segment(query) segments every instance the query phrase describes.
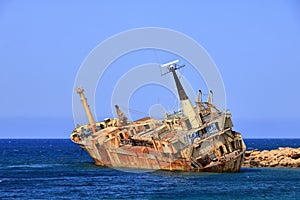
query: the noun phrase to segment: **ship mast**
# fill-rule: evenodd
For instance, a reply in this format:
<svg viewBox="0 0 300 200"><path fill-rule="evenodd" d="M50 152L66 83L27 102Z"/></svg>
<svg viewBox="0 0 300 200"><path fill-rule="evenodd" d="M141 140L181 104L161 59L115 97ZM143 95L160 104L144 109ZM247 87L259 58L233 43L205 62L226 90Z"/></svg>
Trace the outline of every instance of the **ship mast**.
<svg viewBox="0 0 300 200"><path fill-rule="evenodd" d="M96 126L95 121L92 114L86 99L84 95L84 89L80 88L76 88L76 91L79 95L83 105L85 111L88 118L88 120L92 129L92 132L95 133L96 131Z"/></svg>
<svg viewBox="0 0 300 200"><path fill-rule="evenodd" d="M164 75L171 72L174 78L180 101L182 107L183 113L188 119L190 124L191 124L192 128L198 128L202 125L202 121L200 118L200 117L195 111L192 105L190 100L187 95L177 75L176 70L185 66L177 66L177 64L175 64L179 62L179 60L174 60L176 61L171 62L161 65L161 67L168 67L168 72L167 72L161 75Z"/></svg>
<svg viewBox="0 0 300 200"><path fill-rule="evenodd" d="M118 118L120 121L120 125L123 125L121 126L126 125L128 124L128 119L125 115L120 109L118 105L115 105L116 110L118 117Z"/></svg>

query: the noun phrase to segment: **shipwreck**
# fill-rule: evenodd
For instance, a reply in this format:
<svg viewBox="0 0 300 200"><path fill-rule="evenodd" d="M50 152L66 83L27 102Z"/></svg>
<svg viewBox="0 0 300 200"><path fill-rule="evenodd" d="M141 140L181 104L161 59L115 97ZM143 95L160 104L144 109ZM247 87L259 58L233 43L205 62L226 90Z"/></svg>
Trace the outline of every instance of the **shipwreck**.
<svg viewBox="0 0 300 200"><path fill-rule="evenodd" d="M175 70L184 67L177 64L178 60L163 65L173 77L175 82L181 106L180 110L167 115L164 119L157 120L150 117L146 117L135 121L129 121L128 119L120 109L118 105L115 106L118 118L107 118L103 121L99 122L95 122L84 94L84 89L78 87L76 90L80 97L88 119L89 124L78 126L74 129L70 136L71 140L87 152L94 161L96 165L118 168L148 169L155 170L173 170L186 171L209 172L238 172L240 169L244 160L246 147L240 133L233 130L233 124L231 118L231 113L227 110L222 112L215 106L211 100L212 91L205 102L201 100L201 89L199 91L195 106L193 106L182 85Z"/></svg>

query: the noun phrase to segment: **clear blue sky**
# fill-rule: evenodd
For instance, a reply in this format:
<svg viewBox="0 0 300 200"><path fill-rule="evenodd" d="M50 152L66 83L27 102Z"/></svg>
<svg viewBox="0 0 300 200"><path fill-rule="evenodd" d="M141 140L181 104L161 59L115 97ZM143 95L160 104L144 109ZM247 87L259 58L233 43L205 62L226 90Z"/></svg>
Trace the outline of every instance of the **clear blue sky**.
<svg viewBox="0 0 300 200"><path fill-rule="evenodd" d="M300 120L300 95L299 91L300 81L300 5L299 1L202 1L151 1L147 2L137 1L29 1L1 0L0 5L0 83L1 87L0 110L0 138L67 138L74 127L72 116L72 99L73 85L77 71L85 58L94 47L109 37L125 30L142 27L159 27L172 29L183 33L193 38L207 50L219 69L226 88L228 107L232 112L236 130L241 131L245 138L299 138L298 124ZM103 116L107 113L96 114Z"/></svg>

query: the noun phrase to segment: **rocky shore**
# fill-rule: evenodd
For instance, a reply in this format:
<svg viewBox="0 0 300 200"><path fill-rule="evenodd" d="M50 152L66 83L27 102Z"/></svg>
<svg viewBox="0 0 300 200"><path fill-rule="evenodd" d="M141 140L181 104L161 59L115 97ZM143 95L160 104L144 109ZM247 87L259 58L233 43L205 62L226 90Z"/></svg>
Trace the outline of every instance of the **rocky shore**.
<svg viewBox="0 0 300 200"><path fill-rule="evenodd" d="M257 149L249 151L246 151L245 156L245 160L243 166L246 167L276 167L278 168L283 167L296 168L300 168L300 148L279 147L278 149L268 151L268 150L259 151Z"/></svg>

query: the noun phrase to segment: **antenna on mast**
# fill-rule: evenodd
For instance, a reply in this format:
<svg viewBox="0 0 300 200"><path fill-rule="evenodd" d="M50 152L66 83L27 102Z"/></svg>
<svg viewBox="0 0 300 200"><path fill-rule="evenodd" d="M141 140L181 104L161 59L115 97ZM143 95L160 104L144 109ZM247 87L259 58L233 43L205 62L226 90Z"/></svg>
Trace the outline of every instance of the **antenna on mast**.
<svg viewBox="0 0 300 200"><path fill-rule="evenodd" d="M182 68L186 65L177 66L179 65L175 64L179 62L178 58L177 60L172 61L161 65L161 76L163 76L178 69Z"/></svg>

